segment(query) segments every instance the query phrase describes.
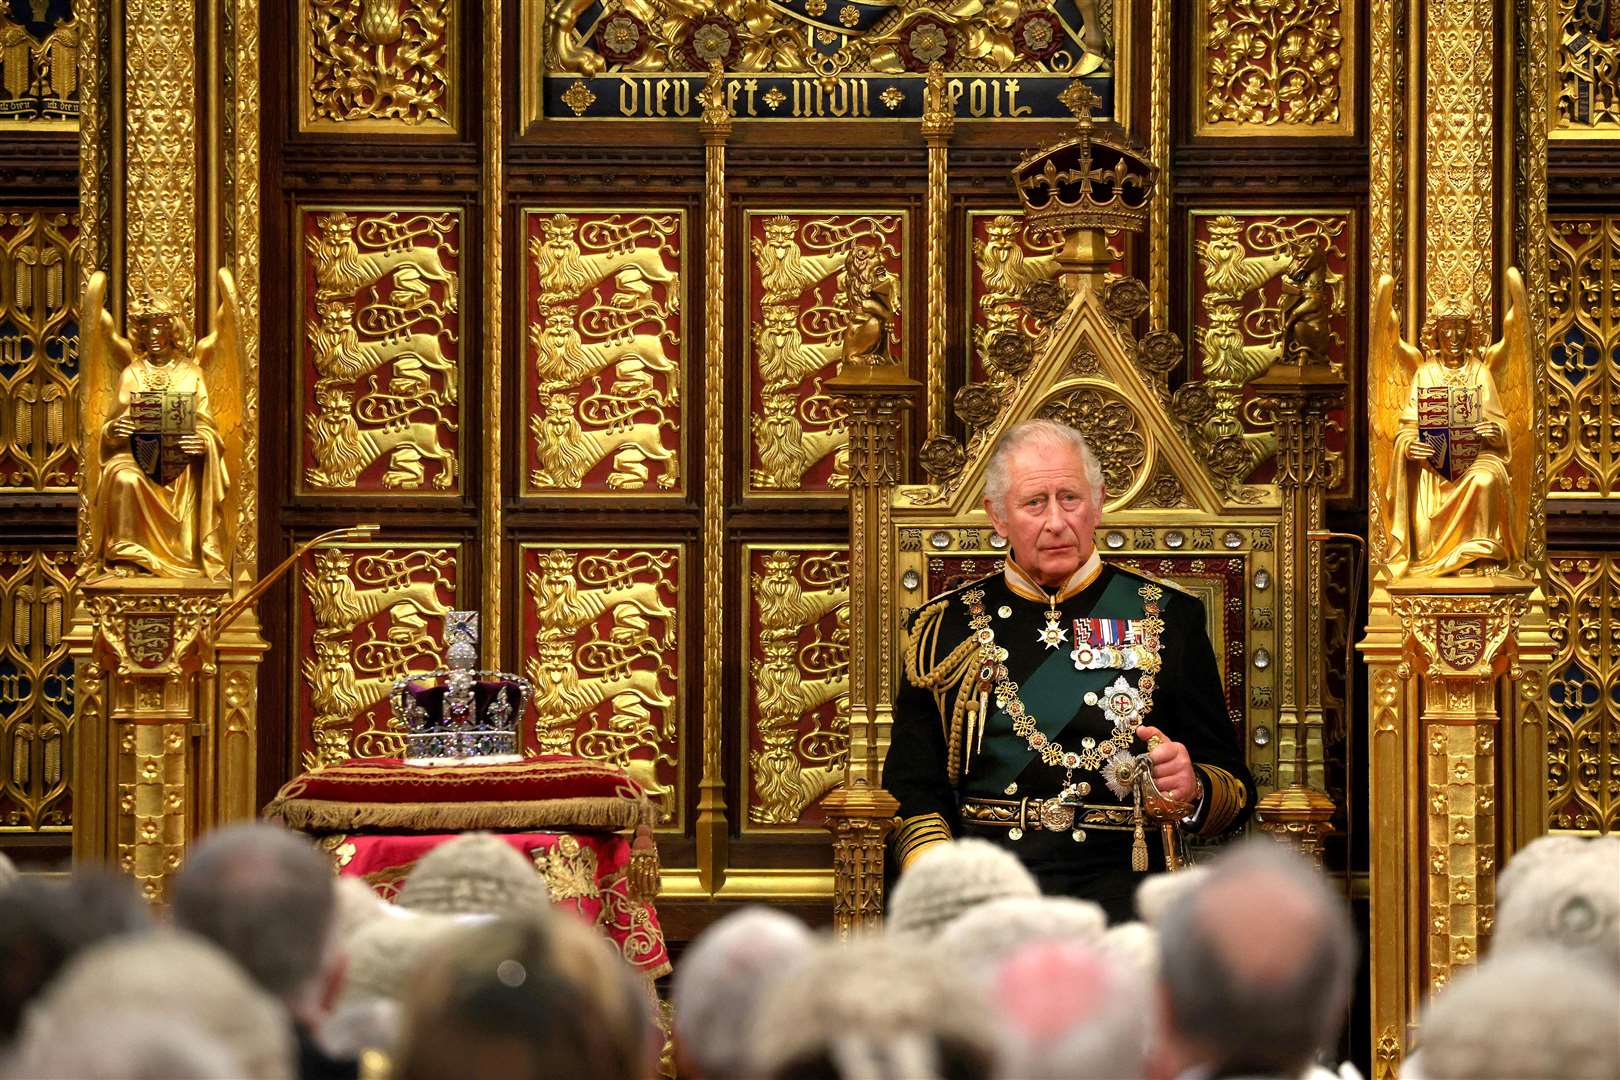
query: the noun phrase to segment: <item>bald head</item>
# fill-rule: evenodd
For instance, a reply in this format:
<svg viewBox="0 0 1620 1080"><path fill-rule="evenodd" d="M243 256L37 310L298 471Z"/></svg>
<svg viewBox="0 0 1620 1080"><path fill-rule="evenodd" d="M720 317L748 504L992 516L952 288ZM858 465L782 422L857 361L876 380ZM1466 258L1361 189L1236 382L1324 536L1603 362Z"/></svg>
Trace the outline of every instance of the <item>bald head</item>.
<svg viewBox="0 0 1620 1080"><path fill-rule="evenodd" d="M1345 906L1316 871L1272 841L1256 839L1216 861L1205 884L1176 899L1160 918L1162 978L1168 1026L1192 1063L1220 1070L1291 1075L1303 1070L1317 1051L1336 1038L1348 1000L1355 961L1354 943Z"/></svg>

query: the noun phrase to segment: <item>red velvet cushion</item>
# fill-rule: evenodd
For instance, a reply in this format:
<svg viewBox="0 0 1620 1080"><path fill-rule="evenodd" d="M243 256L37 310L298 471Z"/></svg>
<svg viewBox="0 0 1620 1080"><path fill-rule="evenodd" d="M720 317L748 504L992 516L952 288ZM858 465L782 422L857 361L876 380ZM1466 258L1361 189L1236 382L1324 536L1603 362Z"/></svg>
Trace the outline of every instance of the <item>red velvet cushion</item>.
<svg viewBox="0 0 1620 1080"><path fill-rule="evenodd" d="M641 789L618 767L569 756L550 756L497 764L479 763L427 766L408 765L398 759L359 759L305 773L288 782L265 809L264 816L299 830L325 832L375 828L396 831L450 831L470 829L624 829L652 823L651 806Z"/></svg>

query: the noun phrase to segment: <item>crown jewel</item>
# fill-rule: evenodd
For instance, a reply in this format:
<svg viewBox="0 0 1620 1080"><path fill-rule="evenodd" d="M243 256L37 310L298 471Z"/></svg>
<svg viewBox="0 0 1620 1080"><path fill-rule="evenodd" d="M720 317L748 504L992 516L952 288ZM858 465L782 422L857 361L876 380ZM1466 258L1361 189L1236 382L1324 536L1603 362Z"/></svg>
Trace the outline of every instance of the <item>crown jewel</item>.
<svg viewBox="0 0 1620 1080"><path fill-rule="evenodd" d="M395 682L391 695L394 728L403 730L407 761L412 764L468 760L515 760L520 757L518 731L533 692L530 681L510 673L475 669L478 640L478 613L452 610L446 614L447 667L423 673L414 673Z"/></svg>
<svg viewBox="0 0 1620 1080"><path fill-rule="evenodd" d="M1157 170L1116 123L1096 120L1091 114L1100 99L1077 78L1059 98L1076 116L1076 132L1070 137L1024 156L1012 174L1031 234L1064 233L1078 229L1123 229L1136 232L1146 228Z"/></svg>

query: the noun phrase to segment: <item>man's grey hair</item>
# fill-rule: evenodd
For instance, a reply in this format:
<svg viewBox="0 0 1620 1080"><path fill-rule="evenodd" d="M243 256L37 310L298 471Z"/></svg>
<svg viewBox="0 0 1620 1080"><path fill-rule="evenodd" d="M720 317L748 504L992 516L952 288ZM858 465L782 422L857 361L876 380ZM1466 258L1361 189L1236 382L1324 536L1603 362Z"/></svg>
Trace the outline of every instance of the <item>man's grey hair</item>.
<svg viewBox="0 0 1620 1080"><path fill-rule="evenodd" d="M1026 897L1013 896L979 904L956 918L943 929L937 940L940 952L954 960L968 978L991 978L999 964L1032 943L1056 940L1091 944L1100 940L1106 928L1107 918L1102 908L1093 902L1069 897L1046 896Z"/></svg>
<svg viewBox="0 0 1620 1080"><path fill-rule="evenodd" d="M1205 885L1174 900L1159 917L1160 969L1170 1029L1195 1053L1203 1056L1202 1066L1220 1071L1296 1075L1338 1035L1349 998L1356 959L1354 939L1346 907L1312 866L1268 838L1243 843L1215 861Z"/></svg>
<svg viewBox="0 0 1620 1080"><path fill-rule="evenodd" d="M1091 501L1100 504L1104 491L1104 479L1101 466L1081 432L1063 423L1051 420L1037 419L1021 422L1008 429L998 439L986 468L984 498L1006 513L1010 483L1010 467L1013 457L1027 447L1039 446L1072 450L1081 461Z"/></svg>
<svg viewBox="0 0 1620 1080"><path fill-rule="evenodd" d="M684 1056L705 1080L749 1077L748 1034L755 1010L766 988L812 952L816 941L804 924L788 915L762 907L750 907L724 917L699 935L676 967L671 990L675 1034Z"/></svg>
<svg viewBox="0 0 1620 1080"><path fill-rule="evenodd" d="M32 1034L2 1075L35 1080L236 1080L249 1074L226 1047L189 1017L142 1007L138 1002L124 1011L49 1018L41 1030L50 1032L50 1038Z"/></svg>
<svg viewBox="0 0 1620 1080"><path fill-rule="evenodd" d="M1431 1002L1419 1031L1422 1076L1430 1080L1517 1080L1524 1077L1557 1077L1579 1080L1620 1077L1620 983L1564 948L1547 946L1488 957L1478 968L1461 974Z"/></svg>
<svg viewBox="0 0 1620 1080"><path fill-rule="evenodd" d="M1500 892L1492 947L1497 953L1550 944L1564 946L1607 968L1611 974L1620 979L1620 838L1608 836L1537 850L1538 840L1510 861L1502 876L1510 881L1505 894ZM1521 857L1535 853L1531 872L1524 872Z"/></svg>
<svg viewBox="0 0 1620 1080"><path fill-rule="evenodd" d="M332 864L304 837L278 826L260 823L227 825L206 835L183 866L174 886L175 924L214 943L241 966L267 992L294 1007L324 971L334 918L335 892Z"/></svg>
<svg viewBox="0 0 1620 1080"><path fill-rule="evenodd" d="M890 934L921 939L933 938L953 919L979 904L1005 897L1035 898L1041 894L1037 881L1016 855L986 840L969 837L933 846L919 855L900 877L888 899L886 928Z"/></svg>
<svg viewBox="0 0 1620 1080"><path fill-rule="evenodd" d="M999 1075L1010 1080L1111 1080L1144 1075L1151 1032L1149 979L1129 964L1083 943L1050 940L1034 943L1013 954L999 969L995 996L1006 1015Z"/></svg>
<svg viewBox="0 0 1620 1080"><path fill-rule="evenodd" d="M19 1043L19 1076L90 1075L94 1062L57 1056L78 1051L69 1043L85 1018L94 1018L99 1028L92 1039L114 1048L116 1035L99 1029L112 1024L115 1032L131 1032L152 1016L160 1017L162 1033L171 1022L188 1021L207 1041L225 1050L237 1075L272 1080L290 1080L296 1073L295 1041L286 1010L210 943L185 933L156 931L144 934L114 938L85 952L62 973L28 1014ZM159 1071L139 1074L126 1067L113 1075L164 1075ZM128 1048L134 1054L145 1041Z"/></svg>

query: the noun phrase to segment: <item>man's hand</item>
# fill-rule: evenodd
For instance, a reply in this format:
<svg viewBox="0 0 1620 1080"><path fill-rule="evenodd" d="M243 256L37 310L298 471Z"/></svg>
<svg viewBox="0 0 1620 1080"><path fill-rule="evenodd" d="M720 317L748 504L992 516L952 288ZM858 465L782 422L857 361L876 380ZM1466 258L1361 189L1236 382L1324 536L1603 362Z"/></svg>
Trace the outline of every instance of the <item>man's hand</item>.
<svg viewBox="0 0 1620 1080"><path fill-rule="evenodd" d="M127 437L133 434L135 429L133 418L127 413L113 422L110 427L110 434L115 437Z"/></svg>
<svg viewBox="0 0 1620 1080"><path fill-rule="evenodd" d="M1406 450L1406 457L1411 460L1418 461L1426 461L1435 457L1435 447L1422 439L1414 439L1408 446Z"/></svg>
<svg viewBox="0 0 1620 1080"><path fill-rule="evenodd" d="M1153 780L1161 792L1170 797L1191 804L1196 796L1197 779L1185 744L1171 740L1155 727L1144 725L1136 729L1135 735L1146 742L1156 737L1162 740L1147 752L1151 763Z"/></svg>
<svg viewBox="0 0 1620 1080"><path fill-rule="evenodd" d="M1476 432L1484 442L1492 446L1502 446L1506 441L1504 437L1505 433L1502 425L1493 421L1485 421L1476 426Z"/></svg>

